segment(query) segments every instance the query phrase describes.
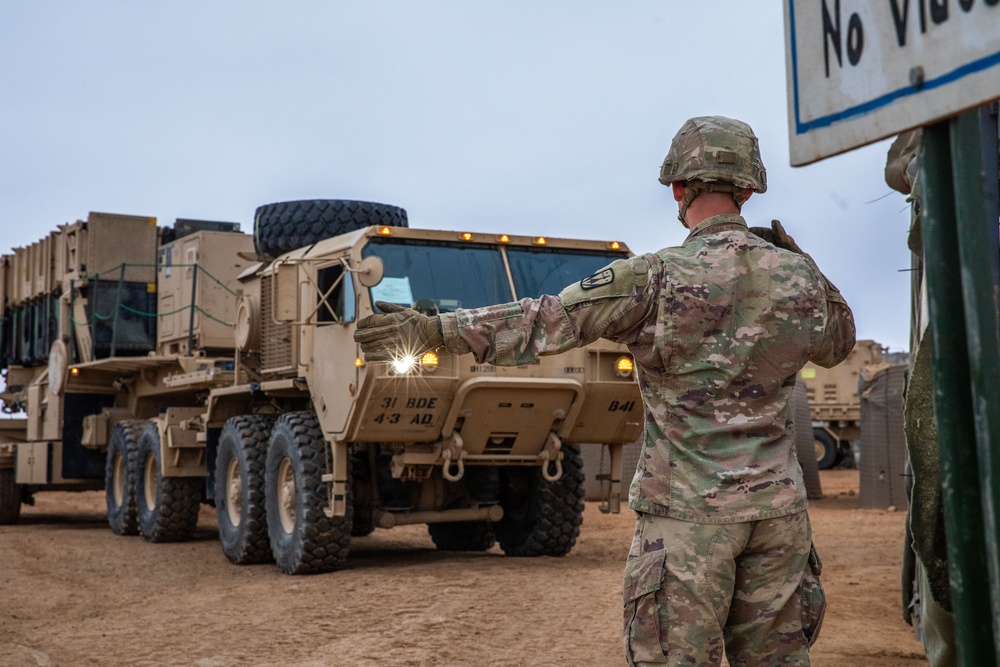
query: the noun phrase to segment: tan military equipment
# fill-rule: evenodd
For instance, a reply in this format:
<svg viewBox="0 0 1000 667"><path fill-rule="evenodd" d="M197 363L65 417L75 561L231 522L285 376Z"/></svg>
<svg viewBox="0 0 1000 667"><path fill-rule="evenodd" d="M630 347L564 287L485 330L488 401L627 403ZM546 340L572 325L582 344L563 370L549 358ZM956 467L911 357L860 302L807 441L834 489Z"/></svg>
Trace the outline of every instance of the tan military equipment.
<svg viewBox="0 0 1000 667"><path fill-rule="evenodd" d="M582 446L605 446L617 472L623 444L637 439L642 427L642 408L630 357L622 346L602 342L522 368L498 368L439 351L388 363L365 364L353 339L354 324L382 300L436 313L553 293L629 252L619 243L409 229L402 208L364 202L318 200L260 207L253 238L221 223L177 222L174 230L160 230L148 249L135 243L101 264L98 276L83 261L60 271L47 291L8 291L1 348L7 376L4 407L28 413L18 427L0 431L0 520L15 521L20 503L44 489L106 488L109 523L116 534L140 533L152 542L185 539L193 531L201 502L215 503L223 551L235 564L275 560L285 573L321 572L335 567L346 557L351 537L402 524L426 523L437 547L448 550L483 550L497 542L508 555L565 555L574 546L583 514ZM87 222L60 228L64 244L73 229L76 258L91 252L85 240L126 227L158 229L146 218L92 214ZM31 308L54 314L52 339L25 342L21 326ZM620 507L620 475L614 474L601 509L617 512ZM21 265L19 249L2 266Z"/></svg>
<svg viewBox="0 0 1000 667"><path fill-rule="evenodd" d="M847 358L835 367L828 369L817 366L810 362L799 373L799 378L806 386L812 421L817 464L820 469L832 468L853 455L860 437L861 402L859 395L859 384L872 378L878 371L888 367L879 344L871 340L859 340Z"/></svg>

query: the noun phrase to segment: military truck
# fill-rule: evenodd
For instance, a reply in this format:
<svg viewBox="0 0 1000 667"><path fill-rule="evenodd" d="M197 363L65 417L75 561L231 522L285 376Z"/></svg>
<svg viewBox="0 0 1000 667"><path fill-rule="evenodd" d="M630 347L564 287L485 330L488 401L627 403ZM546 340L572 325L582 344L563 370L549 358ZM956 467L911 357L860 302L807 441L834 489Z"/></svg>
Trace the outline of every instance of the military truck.
<svg viewBox="0 0 1000 667"><path fill-rule="evenodd" d="M32 493L48 488L105 488L109 523L116 534L140 534L152 542L186 539L192 534L203 501L215 506L223 552L235 564L275 561L286 574L330 571L346 558L351 538L402 524L426 524L435 545L444 550L485 550L497 542L508 556L566 555L573 548L583 516L582 446L604 446L619 471L622 446L639 436L642 410L631 359L624 348L604 341L524 367L500 368L438 350L414 359L403 350L392 364L364 362L353 339L354 324L382 300L436 313L553 293L629 252L621 243L410 229L403 208L341 199L273 203L257 210L253 237L210 223L185 222L180 231L160 230L150 282L131 281L131 249L110 263L119 281L77 276L53 291L56 336L44 367L36 352L4 357L8 387L3 397L6 406L27 409L27 425L22 437L0 435L0 468L8 470L0 497L29 501ZM17 292L6 311L14 339L21 339L18 312L29 306ZM613 473L601 509L620 510L620 475ZM156 324L155 347L134 344L148 319ZM86 231L107 217L92 213ZM144 294L157 294L154 304L135 301ZM95 304L115 304L113 316ZM7 503L3 517L17 516Z"/></svg>
<svg viewBox="0 0 1000 667"><path fill-rule="evenodd" d="M811 414L817 465L819 469L829 469L854 460L860 435L861 405L858 386L879 369L887 367L882 346L872 340L859 340L846 359L833 368L822 368L810 362L799 373L799 378L805 383Z"/></svg>

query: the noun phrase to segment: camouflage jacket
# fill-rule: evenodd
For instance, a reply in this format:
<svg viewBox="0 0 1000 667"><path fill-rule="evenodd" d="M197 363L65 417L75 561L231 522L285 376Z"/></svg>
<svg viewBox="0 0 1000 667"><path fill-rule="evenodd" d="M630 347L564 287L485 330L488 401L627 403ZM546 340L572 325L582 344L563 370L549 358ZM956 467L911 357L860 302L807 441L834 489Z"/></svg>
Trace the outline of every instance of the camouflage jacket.
<svg viewBox="0 0 1000 667"><path fill-rule="evenodd" d="M454 353L472 352L480 362L516 366L603 338L626 344L636 360L637 377L645 405L644 444L629 493L631 509L692 521L722 523L756 520L798 512L806 507L806 493L795 453L788 402L799 370L809 360L828 368L845 358L855 344L853 315L839 292L826 280L810 257L779 249L751 233L740 215L719 215L699 223L681 246L619 261L552 296L442 315L445 346Z"/></svg>

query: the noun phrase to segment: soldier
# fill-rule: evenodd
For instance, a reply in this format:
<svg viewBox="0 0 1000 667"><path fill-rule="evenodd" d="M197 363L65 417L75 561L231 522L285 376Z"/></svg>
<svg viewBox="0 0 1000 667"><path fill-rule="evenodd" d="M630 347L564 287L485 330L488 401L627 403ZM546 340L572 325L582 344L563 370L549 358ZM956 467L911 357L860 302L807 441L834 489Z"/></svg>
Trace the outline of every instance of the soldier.
<svg viewBox="0 0 1000 667"><path fill-rule="evenodd" d="M624 575L624 645L629 665L719 665L724 651L731 665L808 664L808 651L825 608L806 512L806 492L795 454L788 403L798 372L807 361L830 367L845 358L855 343L853 315L841 295L775 220L771 229L749 229L739 210L752 193L766 191L766 176L755 135L747 124L720 116L688 119L673 140L659 176L679 204L679 219L690 232L683 245L615 262L555 295L430 317L390 304L377 304L383 312L360 321L355 337L369 361L383 361L443 345L452 354L472 353L480 364L520 365L603 338L626 344L634 356L646 414L643 446L629 494L629 506L637 512L637 524Z"/></svg>

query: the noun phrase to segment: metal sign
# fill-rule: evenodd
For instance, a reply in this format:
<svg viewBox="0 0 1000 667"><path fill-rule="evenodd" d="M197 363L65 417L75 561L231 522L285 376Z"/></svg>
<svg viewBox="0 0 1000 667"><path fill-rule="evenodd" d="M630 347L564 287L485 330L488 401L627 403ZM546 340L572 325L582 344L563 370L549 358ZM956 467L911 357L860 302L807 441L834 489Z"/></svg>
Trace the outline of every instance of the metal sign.
<svg viewBox="0 0 1000 667"><path fill-rule="evenodd" d="M785 20L791 165L804 165L933 122L1000 97L1000 0L785 0Z"/></svg>

